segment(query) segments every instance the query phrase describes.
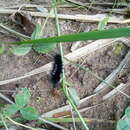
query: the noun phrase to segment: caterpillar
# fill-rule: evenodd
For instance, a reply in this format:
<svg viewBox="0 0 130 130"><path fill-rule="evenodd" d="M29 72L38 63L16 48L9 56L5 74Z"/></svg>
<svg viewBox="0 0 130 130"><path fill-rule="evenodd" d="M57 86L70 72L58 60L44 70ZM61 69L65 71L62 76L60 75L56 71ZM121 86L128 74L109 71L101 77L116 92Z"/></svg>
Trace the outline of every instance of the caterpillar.
<svg viewBox="0 0 130 130"><path fill-rule="evenodd" d="M54 87L56 87L57 84L60 80L62 72L63 66L63 64L62 59L60 54L56 54L54 57L54 61L52 70L51 71L51 75L50 73L51 77L51 81Z"/></svg>

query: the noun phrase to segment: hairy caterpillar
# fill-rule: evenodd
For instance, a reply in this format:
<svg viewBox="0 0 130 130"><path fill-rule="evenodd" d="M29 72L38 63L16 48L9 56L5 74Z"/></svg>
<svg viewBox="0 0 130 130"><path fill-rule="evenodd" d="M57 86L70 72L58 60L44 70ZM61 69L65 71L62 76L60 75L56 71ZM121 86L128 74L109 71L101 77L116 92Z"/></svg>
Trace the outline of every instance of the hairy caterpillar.
<svg viewBox="0 0 130 130"><path fill-rule="evenodd" d="M55 88L57 84L60 80L62 72L63 64L62 59L60 54L56 54L54 57L54 61L52 70L51 71L51 72L50 76L51 74L51 79L52 83L54 86Z"/></svg>

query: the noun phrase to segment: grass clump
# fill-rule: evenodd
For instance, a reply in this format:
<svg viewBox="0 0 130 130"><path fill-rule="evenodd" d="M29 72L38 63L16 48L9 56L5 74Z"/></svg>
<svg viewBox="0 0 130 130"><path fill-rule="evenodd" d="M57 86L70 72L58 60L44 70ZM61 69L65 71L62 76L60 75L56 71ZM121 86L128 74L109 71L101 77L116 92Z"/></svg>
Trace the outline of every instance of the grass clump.
<svg viewBox="0 0 130 130"><path fill-rule="evenodd" d="M26 88L22 88L20 92L21 93L18 93L15 97L15 103L10 105L5 106L1 111L0 116L1 114L1 125L5 125L3 126L7 127L11 125L10 122L10 121L15 124L18 125L19 125L21 124L17 122L16 123L15 118L17 121L16 114L20 113L19 114L21 115L21 119L24 118L22 119L26 121L29 120L37 120L39 116L37 110L33 107L27 106L29 102L30 98L30 93L28 89ZM23 124L23 127L27 127L28 126L24 126ZM22 127L22 123L21 125Z"/></svg>

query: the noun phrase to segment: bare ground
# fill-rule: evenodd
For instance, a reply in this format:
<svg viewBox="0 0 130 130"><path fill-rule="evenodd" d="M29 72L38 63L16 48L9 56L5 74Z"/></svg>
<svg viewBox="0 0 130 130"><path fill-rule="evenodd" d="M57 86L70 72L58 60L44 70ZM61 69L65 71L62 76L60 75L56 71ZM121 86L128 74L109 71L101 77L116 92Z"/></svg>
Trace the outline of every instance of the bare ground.
<svg viewBox="0 0 130 130"><path fill-rule="evenodd" d="M53 96L51 92L52 90L52 85L50 82L49 75L44 73L39 74L29 78L23 79L19 81L4 85L1 86L1 90L16 90L20 88L26 87L30 89L32 98L31 97L30 105L36 107L41 114L60 107L67 104L66 99L64 95L60 90L59 94L60 98ZM4 80L14 78L22 75L34 69L44 65L52 60L52 56L57 50L48 55L40 54L37 53L32 50L29 54L19 57L14 55L6 48L6 52L0 56L0 81ZM128 49L124 48L118 55L114 53L114 46L109 46L111 47L104 48L93 53L92 54L82 58L81 60L77 61L77 63L82 64L91 68L94 73L98 75L104 79L117 67L124 57ZM108 120L118 120L122 115L126 107L129 103L129 101L124 95L119 94L116 96L111 98L98 106L86 111L82 114L84 117ZM73 84L73 86L77 91L80 98L81 99L87 96L92 95L94 90L100 82L94 77L89 74L89 73L79 69L73 65L69 65L65 67L66 78L69 82ZM62 34L75 33L73 32L88 31L93 30L97 27L97 23L92 23L94 24L65 20L60 21L61 29ZM106 122L100 122L97 121L89 123L90 130L115 130L115 124L111 124ZM46 36L52 36L56 34L55 26L55 22L52 20L50 20L46 28ZM10 42L12 41L16 41L16 38L10 36L6 36L1 33L0 38L1 41L6 41ZM90 101L86 102L85 107L89 107L99 103L98 98L94 98ZM65 54L69 53L72 45L72 44L63 44L64 52ZM1 0L0 5L6 6L10 6L13 2ZM6 93L2 93L6 95L12 100L14 93L4 92ZM108 25L107 28L126 26L127 25L116 25ZM81 42L80 47L90 43L92 41L87 41L85 42ZM47 2L38 1L31 1L36 4L42 4ZM82 129L81 123L77 123L77 129ZM68 127L73 127L73 125L71 124L63 124ZM125 91L130 95L129 89ZM78 12L78 10L72 11L72 13ZM7 21L8 21L8 17L4 17ZM20 2L15 0L16 4ZM25 1L20 1L21 2L30 3ZM64 12L65 9L60 11L60 12ZM65 11L68 12L70 11Z"/></svg>

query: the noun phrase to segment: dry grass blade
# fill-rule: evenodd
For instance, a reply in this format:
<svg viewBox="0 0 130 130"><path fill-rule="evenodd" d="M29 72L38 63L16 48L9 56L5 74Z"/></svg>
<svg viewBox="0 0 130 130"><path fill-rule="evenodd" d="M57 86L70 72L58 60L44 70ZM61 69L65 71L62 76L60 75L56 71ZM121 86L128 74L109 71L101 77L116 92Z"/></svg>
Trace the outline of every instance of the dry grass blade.
<svg viewBox="0 0 130 130"><path fill-rule="evenodd" d="M71 106L70 105L66 105L66 106L61 107L57 109L47 112L41 115L41 117L53 117L53 115L55 115L57 113L66 112L71 111ZM90 96L84 98L79 101L79 107L80 105L81 104L88 101L89 100L97 95L98 94L94 94ZM89 109L89 108L88 107L88 109Z"/></svg>
<svg viewBox="0 0 130 130"><path fill-rule="evenodd" d="M47 5L41 6L43 5L28 4L24 4L20 6L17 6L19 5L8 7L3 7L6 9L14 9L21 8L21 7L25 9L26 7L26 9L35 8L33 9L37 8L35 9L40 8L51 8L51 6ZM127 11L128 9L127 8L119 9L105 9L105 10L101 8L92 6L91 9L93 9L99 11L104 12L104 13L112 11L113 13L122 14L126 14L127 16ZM57 8L77 8L78 5L80 8L80 6L85 8L86 6L88 8L89 7L91 3L87 3L83 4L85 3L81 3L77 2L79 3L75 3L71 5L71 4L56 5L59 7ZM102 4L98 3L93 3L93 5L107 6L106 5L108 4L106 3ZM110 3L107 5L111 4L112 6L112 3ZM118 6L120 6L119 4ZM126 6L125 4L124 6Z"/></svg>
<svg viewBox="0 0 130 130"><path fill-rule="evenodd" d="M70 130L57 124L44 119L40 117L38 118L41 122L42 121L55 127L62 130Z"/></svg>
<svg viewBox="0 0 130 130"><path fill-rule="evenodd" d="M113 43L122 39L123 38L118 38L116 39L112 40L114 39L98 40L94 42L92 42L92 43L80 48L73 52L66 55L65 56L66 58L71 60L74 61L75 61L81 58L82 57L92 53L95 51L100 49L104 47L112 45ZM0 85L2 85L17 81L31 76L41 73L49 73L51 69L52 63L52 62L49 63L43 66L33 70L32 71L27 73L22 76L11 79L0 81ZM70 62L65 62L65 66L66 65Z"/></svg>
<svg viewBox="0 0 130 130"><path fill-rule="evenodd" d="M107 83L112 85L118 77L119 74L122 69L123 71L123 67L130 61L130 50L126 55L125 57L117 68L117 69L114 70L105 80L105 82L107 82ZM100 83L96 89L94 91L95 93L99 91L108 87L108 85L107 84L103 82L101 83Z"/></svg>
<svg viewBox="0 0 130 130"><path fill-rule="evenodd" d="M29 39L31 38L25 35L15 31L7 27L2 24L0 24L0 27L4 29L12 34L13 34L21 38L28 39Z"/></svg>
<svg viewBox="0 0 130 130"><path fill-rule="evenodd" d="M72 60L70 61L75 61L81 58L82 57L92 53L97 50L102 49L100 48L106 47L111 45L115 42L119 40L120 40L120 38L118 39L113 39L115 40L111 39L103 40L99 40L95 41L90 44L89 44L84 47L80 48L73 52L68 54L65 56L66 58Z"/></svg>
<svg viewBox="0 0 130 130"><path fill-rule="evenodd" d="M57 14L57 17L60 19L64 19L75 20L85 22L98 22L107 17L109 15L105 14L89 15L83 15L79 14L75 15L59 14ZM125 19L122 17L110 16L108 22L109 23L118 23L122 24L126 23L130 23L130 20L129 19ZM18 12L23 13L27 14L25 13L32 15L30 16L44 17L48 17L49 13L36 12L26 11L20 11ZM0 9L0 14L4 14L4 15L8 14L12 14L19 11L15 10L16 9ZM51 13L50 18L55 18L55 16L56 15L52 14Z"/></svg>
<svg viewBox="0 0 130 130"><path fill-rule="evenodd" d="M108 93L104 96L103 95L103 100L106 100L118 94L118 92L123 93L124 96L124 94L123 90L130 86L130 83L126 84L121 83L120 85L119 85L114 89Z"/></svg>
<svg viewBox="0 0 130 130"><path fill-rule="evenodd" d="M0 94L0 98L11 104L14 104L14 102L12 101L7 97L1 93Z"/></svg>
<svg viewBox="0 0 130 130"><path fill-rule="evenodd" d="M94 118L84 118L86 117L82 118L87 122L89 123L96 122L94 121L101 123L116 123L116 121L114 120L98 119ZM68 121L68 123L73 122L73 119L71 118L44 118L54 122L63 122L67 123ZM78 118L74 118L75 120L75 122L80 122L80 119Z"/></svg>
<svg viewBox="0 0 130 130"><path fill-rule="evenodd" d="M25 8L37 8L38 7L49 8L52 6L48 5L46 5L42 6L44 5L32 4L25 4L21 5L14 5L6 7L3 8L10 9L23 7L22 8L24 7ZM108 2L110 3L106 2L102 2L104 3L98 2L93 2L93 6L106 6L104 7L108 6L106 7L112 7L114 3ZM86 6L90 6L91 3L86 3L88 2L83 3L76 0L67 0L65 1L70 2L78 5L81 6L85 7ZM74 7L74 5L68 4L62 4L64 5L60 4L62 5L57 5L57 7L61 8L72 7L70 8ZM117 3L117 6L120 7L126 7L129 5L126 3Z"/></svg>

